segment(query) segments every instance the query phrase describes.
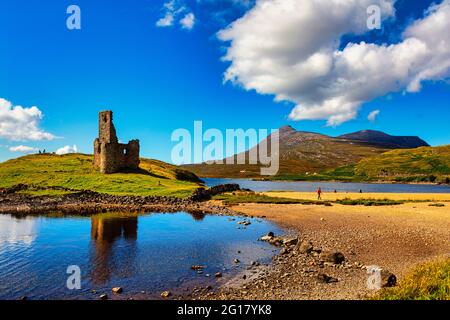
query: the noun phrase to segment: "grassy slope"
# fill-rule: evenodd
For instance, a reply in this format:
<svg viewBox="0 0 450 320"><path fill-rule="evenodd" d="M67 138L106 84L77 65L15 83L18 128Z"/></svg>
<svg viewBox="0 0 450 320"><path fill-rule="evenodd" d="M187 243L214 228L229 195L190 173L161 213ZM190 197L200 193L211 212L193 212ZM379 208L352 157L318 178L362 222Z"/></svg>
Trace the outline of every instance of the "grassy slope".
<svg viewBox="0 0 450 320"><path fill-rule="evenodd" d="M141 173L120 173L108 175L101 174L93 169L93 155L73 154L60 156L51 154L43 155L31 155L11 160L0 164L0 187L9 187L19 184L33 185L39 187L61 187L78 190L92 190L98 192L119 195L159 195L188 196L199 186L195 183L190 181L182 181L190 179L194 181L197 178L186 171L178 169L177 167L157 160L141 159ZM55 190L38 191L38 194L55 194Z"/></svg>
<svg viewBox="0 0 450 320"><path fill-rule="evenodd" d="M408 275L400 281L399 286L392 288L383 290L376 298L386 300L450 300L450 259L443 259L441 260L421 265L417 267Z"/></svg>
<svg viewBox="0 0 450 320"><path fill-rule="evenodd" d="M323 175L328 177L343 180L381 180L403 182L444 182L449 183L450 177L450 145L438 147L422 147L415 149L404 149L391 151L375 156L363 159L353 166L342 167L328 171Z"/></svg>

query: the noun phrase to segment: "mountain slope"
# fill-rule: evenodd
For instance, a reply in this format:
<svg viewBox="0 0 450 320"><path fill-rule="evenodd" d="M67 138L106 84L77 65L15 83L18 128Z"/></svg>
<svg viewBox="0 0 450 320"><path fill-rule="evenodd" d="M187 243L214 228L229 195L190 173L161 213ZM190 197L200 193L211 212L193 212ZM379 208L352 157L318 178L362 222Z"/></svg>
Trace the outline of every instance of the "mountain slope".
<svg viewBox="0 0 450 320"><path fill-rule="evenodd" d="M93 169L93 155L71 154L61 156L52 154L39 154L26 156L0 163L0 188L6 188L19 184L23 184L40 188L45 187L65 188L75 190L88 190L117 195L162 195L189 196L198 186L199 179L193 174L177 167L157 160L141 159L139 172L119 173L106 175L100 173ZM48 192L52 194L52 190L37 191L43 193Z"/></svg>
<svg viewBox="0 0 450 320"><path fill-rule="evenodd" d="M338 167L357 163L361 159L379 154L392 149L379 143L362 141L337 137L336 138L316 133L297 131L288 125L279 129L280 137L279 136L280 145L280 169L277 175L286 177L292 175L306 175L313 176L318 173L327 170ZM201 177L260 177L260 167L257 165L241 165L196 164L183 166ZM247 160L249 152L246 152ZM270 135L268 139L270 144Z"/></svg>
<svg viewBox="0 0 450 320"><path fill-rule="evenodd" d="M365 130L339 136L336 138L356 141L360 141L375 145L377 145L388 148L394 148L398 149L407 148L414 148L426 146L430 146L426 142L418 137L414 136L395 136L389 135L383 132L371 130Z"/></svg>
<svg viewBox="0 0 450 320"><path fill-rule="evenodd" d="M439 182L450 183L450 145L437 147L423 147L412 149L393 150L379 155L363 159L354 165L346 168L339 168L327 172L327 174L337 176L345 171L348 176L359 177L365 180L378 180L404 182Z"/></svg>

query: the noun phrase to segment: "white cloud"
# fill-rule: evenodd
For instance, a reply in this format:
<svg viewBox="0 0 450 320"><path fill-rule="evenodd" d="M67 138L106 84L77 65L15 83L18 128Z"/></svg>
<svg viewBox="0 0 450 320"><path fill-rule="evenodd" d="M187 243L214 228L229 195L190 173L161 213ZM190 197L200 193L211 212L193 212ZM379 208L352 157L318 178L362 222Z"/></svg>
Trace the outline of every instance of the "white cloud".
<svg viewBox="0 0 450 320"><path fill-rule="evenodd" d="M57 149L55 153L58 155L63 155L71 153L77 153L78 151L77 146L75 145L71 146L67 145L61 148Z"/></svg>
<svg viewBox="0 0 450 320"><path fill-rule="evenodd" d="M156 26L161 27L165 27L172 26L174 18L172 13L166 13L166 14L163 18L159 19L156 23Z"/></svg>
<svg viewBox="0 0 450 320"><path fill-rule="evenodd" d="M21 145L17 146L14 146L9 148L9 151L14 152L27 153L25 154L31 153L35 153L39 151L39 149L37 148Z"/></svg>
<svg viewBox="0 0 450 320"><path fill-rule="evenodd" d="M379 114L380 114L380 110L375 110L371 112L370 112L367 118L369 121L374 122Z"/></svg>
<svg viewBox="0 0 450 320"><path fill-rule="evenodd" d="M326 119L328 124L334 126L355 118L361 105L366 102L389 93L401 91L416 92L420 90L422 82L428 80L442 80L450 77L450 0L445 0L439 5L433 5L425 18L415 22L407 28L400 43L389 45L380 45L368 43L350 43L340 51L340 38L346 34L363 34L367 32L367 6L375 4L380 6L383 20L395 16L394 0L259 0L248 13L217 34L222 41L231 41L224 60L232 62L224 76L224 80L239 84L248 90L255 90L261 94L275 95L275 101L288 101L296 104L289 116L293 120L313 120Z"/></svg>
<svg viewBox="0 0 450 320"><path fill-rule="evenodd" d="M195 17L193 13L189 13L185 15L183 19L180 20L180 24L182 25L182 28L190 30L194 27L195 21Z"/></svg>
<svg viewBox="0 0 450 320"><path fill-rule="evenodd" d="M168 27L173 26L175 19L182 13L187 10L182 1L180 0L173 0L166 2L163 6L163 10L164 16L161 18L156 22L156 26L161 27Z"/></svg>
<svg viewBox="0 0 450 320"><path fill-rule="evenodd" d="M12 103L0 97L0 138L15 141L21 141L30 140L34 141L43 140L51 140L55 138L52 134L46 132L39 128L40 121L42 120L43 116L42 112L35 106L29 108L25 108L21 106L13 106Z"/></svg>

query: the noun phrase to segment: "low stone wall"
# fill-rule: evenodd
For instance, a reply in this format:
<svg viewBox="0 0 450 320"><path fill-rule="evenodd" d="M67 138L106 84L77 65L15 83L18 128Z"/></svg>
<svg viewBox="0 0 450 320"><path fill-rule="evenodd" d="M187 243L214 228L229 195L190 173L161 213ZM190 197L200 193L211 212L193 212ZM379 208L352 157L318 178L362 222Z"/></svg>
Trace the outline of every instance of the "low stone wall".
<svg viewBox="0 0 450 320"><path fill-rule="evenodd" d="M220 185L212 187L208 189L203 188L198 188L190 198L191 200L196 201L204 201L209 200L215 195L228 192L240 191L241 189L239 185L237 184L223 184L225 185Z"/></svg>
<svg viewBox="0 0 450 320"><path fill-rule="evenodd" d="M0 189L0 213L16 213L33 214L49 212L74 213L81 214L90 214L113 211L149 211L172 212L181 211L211 213L233 214L233 212L221 206L216 206L200 202L209 199L214 195L225 192L230 192L240 190L239 185L233 184L217 186L210 189L199 188L191 197L185 198L180 198L168 196L118 196L99 193L93 191L87 190L76 191L64 188L44 187L29 186L20 184L7 189ZM32 196L17 192L26 190L29 189L52 190L57 189L72 192L65 195L55 196Z"/></svg>

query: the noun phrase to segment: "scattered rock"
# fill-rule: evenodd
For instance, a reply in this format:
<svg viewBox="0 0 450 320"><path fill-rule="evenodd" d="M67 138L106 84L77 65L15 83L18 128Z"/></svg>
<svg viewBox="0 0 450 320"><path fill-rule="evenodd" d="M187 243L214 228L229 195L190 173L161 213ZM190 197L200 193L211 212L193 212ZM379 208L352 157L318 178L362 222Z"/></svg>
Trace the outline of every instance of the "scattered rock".
<svg viewBox="0 0 450 320"><path fill-rule="evenodd" d="M191 269L195 271L203 270L205 267L206 266L194 265L192 267L191 265Z"/></svg>
<svg viewBox="0 0 450 320"><path fill-rule="evenodd" d="M297 246L297 250L298 252L303 254L305 253L309 253L313 250L313 246L311 242L310 241L306 241L304 240Z"/></svg>
<svg viewBox="0 0 450 320"><path fill-rule="evenodd" d="M247 220L245 220L237 222L237 224L246 226L251 225L251 222Z"/></svg>
<svg viewBox="0 0 450 320"><path fill-rule="evenodd" d="M215 275L216 278L221 278L222 277L222 273L221 272L217 272Z"/></svg>
<svg viewBox="0 0 450 320"><path fill-rule="evenodd" d="M99 296L100 300L107 300L108 299L108 295L106 294L102 294Z"/></svg>
<svg viewBox="0 0 450 320"><path fill-rule="evenodd" d="M234 263L238 264L239 262L240 264L240 260L238 259L234 259Z"/></svg>
<svg viewBox="0 0 450 320"><path fill-rule="evenodd" d="M287 239L283 239L283 244L286 246L292 246L297 244L298 242L298 238L285 238Z"/></svg>
<svg viewBox="0 0 450 320"><path fill-rule="evenodd" d="M323 273L320 273L318 276L319 281L326 283L333 283L338 282L338 279L335 278L327 275Z"/></svg>
<svg viewBox="0 0 450 320"><path fill-rule="evenodd" d="M333 251L322 251L320 254L319 259L323 262L327 262L335 264L340 264L345 261L345 257L344 256L341 252Z"/></svg>
<svg viewBox="0 0 450 320"><path fill-rule="evenodd" d="M112 292L115 294L119 294L123 292L123 288L121 287L114 287L113 289L112 287Z"/></svg>
<svg viewBox="0 0 450 320"><path fill-rule="evenodd" d="M164 298L169 298L171 296L171 292L169 291L165 291L161 293L161 297Z"/></svg>

